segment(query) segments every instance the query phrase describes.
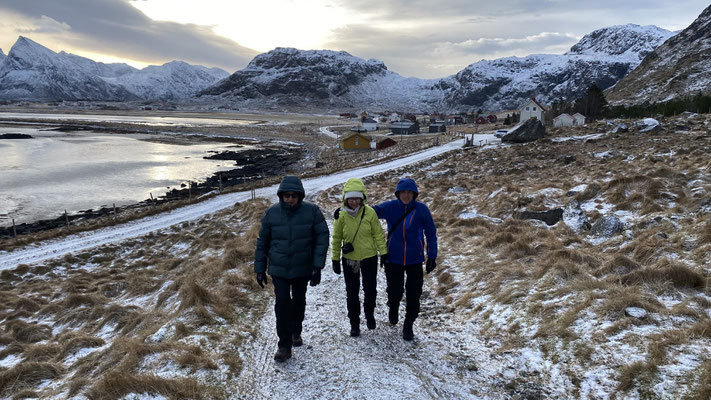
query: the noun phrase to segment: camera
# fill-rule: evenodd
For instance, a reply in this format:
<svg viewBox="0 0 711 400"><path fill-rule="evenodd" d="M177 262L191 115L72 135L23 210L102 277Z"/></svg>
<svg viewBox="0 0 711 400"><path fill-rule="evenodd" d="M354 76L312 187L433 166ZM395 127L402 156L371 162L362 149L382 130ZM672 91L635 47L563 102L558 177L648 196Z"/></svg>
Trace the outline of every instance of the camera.
<svg viewBox="0 0 711 400"><path fill-rule="evenodd" d="M343 245L341 249L343 254L346 254L351 252L354 251L354 247L352 243L348 242L344 244Z"/></svg>

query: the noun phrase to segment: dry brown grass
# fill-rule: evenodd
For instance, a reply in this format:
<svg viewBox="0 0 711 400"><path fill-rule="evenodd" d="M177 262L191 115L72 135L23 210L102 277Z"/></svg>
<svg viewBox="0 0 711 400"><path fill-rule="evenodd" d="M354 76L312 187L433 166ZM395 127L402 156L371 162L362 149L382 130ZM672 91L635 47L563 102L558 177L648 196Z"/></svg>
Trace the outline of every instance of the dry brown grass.
<svg viewBox="0 0 711 400"><path fill-rule="evenodd" d="M95 384L92 387L89 394L89 398L100 400L115 400L132 393L141 394L143 393L155 395L161 395L176 399L196 399L211 398L215 397L216 391L198 383L193 379L186 378L178 379L169 379L163 378L153 375L135 375L125 374L118 372L110 372L105 375Z"/></svg>
<svg viewBox="0 0 711 400"><path fill-rule="evenodd" d="M57 379L64 373L62 367L55 363L41 362L23 362L10 369L0 372L0 393L6 393L9 391L15 391L36 386L43 381Z"/></svg>

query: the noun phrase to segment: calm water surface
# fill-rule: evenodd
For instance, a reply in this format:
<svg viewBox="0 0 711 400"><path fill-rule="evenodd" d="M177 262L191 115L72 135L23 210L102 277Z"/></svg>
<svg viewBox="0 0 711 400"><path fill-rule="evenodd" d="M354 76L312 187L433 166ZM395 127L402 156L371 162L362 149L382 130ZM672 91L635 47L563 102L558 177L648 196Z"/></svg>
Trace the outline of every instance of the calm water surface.
<svg viewBox="0 0 711 400"><path fill-rule="evenodd" d="M202 159L212 151L246 149L225 143L204 143L186 145L159 143L146 141L147 135L125 135L85 132L55 132L24 128L0 127L0 133L24 133L32 135L34 139L0 139L0 226L9 226L13 217L17 224L61 216L65 209L70 213L102 206L133 204L149 198L151 193L156 197L164 194L169 188L177 188L185 181L203 179L218 171L236 168L233 161Z"/></svg>

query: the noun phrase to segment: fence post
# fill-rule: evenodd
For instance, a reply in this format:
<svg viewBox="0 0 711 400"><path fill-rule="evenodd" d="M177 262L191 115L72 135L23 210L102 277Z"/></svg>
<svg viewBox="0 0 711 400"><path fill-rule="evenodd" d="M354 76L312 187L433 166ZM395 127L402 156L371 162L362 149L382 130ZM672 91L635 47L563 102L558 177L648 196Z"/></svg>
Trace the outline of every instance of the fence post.
<svg viewBox="0 0 711 400"><path fill-rule="evenodd" d="M155 201L152 195L152 192L149 192L149 193L151 200L151 204L154 205L155 203Z"/></svg>
<svg viewBox="0 0 711 400"><path fill-rule="evenodd" d="M116 212L116 207L114 202L113 205L113 212L115 218Z"/></svg>
<svg viewBox="0 0 711 400"><path fill-rule="evenodd" d="M191 200L191 195L192 181L189 181L188 187L189 193L189 200Z"/></svg>
<svg viewBox="0 0 711 400"><path fill-rule="evenodd" d="M12 223L14 238L17 239L17 234L16 230L15 221L13 217L12 219Z"/></svg>

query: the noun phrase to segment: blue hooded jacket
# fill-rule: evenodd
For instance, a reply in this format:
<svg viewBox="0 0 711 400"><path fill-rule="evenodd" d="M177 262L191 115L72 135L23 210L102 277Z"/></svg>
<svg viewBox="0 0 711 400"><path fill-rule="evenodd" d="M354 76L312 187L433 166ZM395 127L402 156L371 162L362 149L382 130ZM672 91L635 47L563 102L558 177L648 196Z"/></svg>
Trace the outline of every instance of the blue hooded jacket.
<svg viewBox="0 0 711 400"><path fill-rule="evenodd" d="M403 190L409 190L415 193L415 198L408 204L403 203L399 198L382 203L373 207L380 219L386 219L389 232L393 229L392 225L400 219L402 215L410 211L404 219L398 223L387 242L388 254L388 261L395 264L407 265L425 262L425 249L428 259L437 259L437 245L436 228L429 209L424 203L416 201L418 191L415 181L409 178L402 178L397 184L395 194Z"/></svg>

